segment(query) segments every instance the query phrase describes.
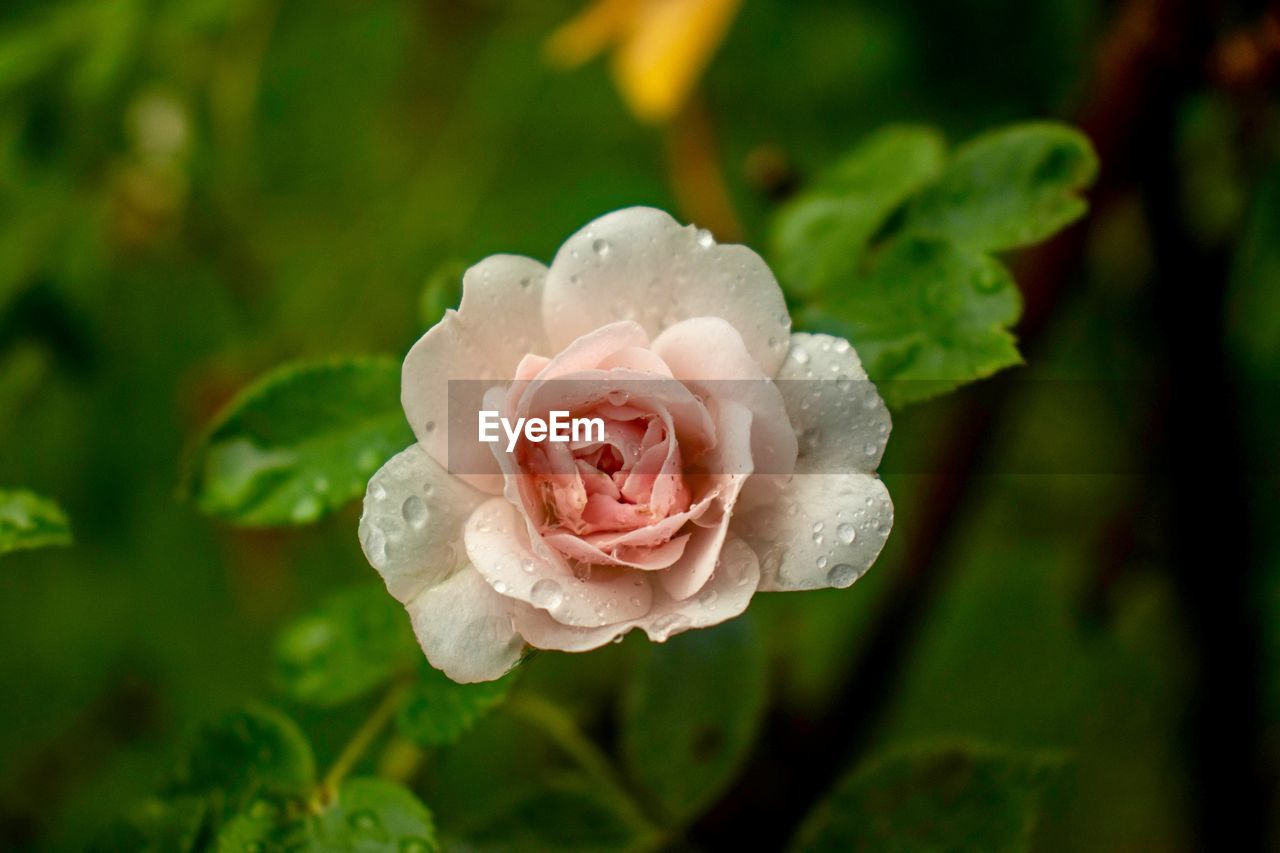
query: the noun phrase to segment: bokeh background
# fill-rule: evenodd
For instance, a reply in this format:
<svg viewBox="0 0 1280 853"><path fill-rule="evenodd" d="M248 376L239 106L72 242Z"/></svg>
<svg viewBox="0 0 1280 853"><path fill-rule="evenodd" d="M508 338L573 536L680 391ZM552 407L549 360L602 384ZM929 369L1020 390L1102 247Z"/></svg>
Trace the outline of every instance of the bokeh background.
<svg viewBox="0 0 1280 853"><path fill-rule="evenodd" d="M1068 769L1048 794L1031 842L1036 850L1280 849L1280 529L1277 525L1276 379L1280 377L1280 18L1262 4L1148 0L746 0L678 118L638 117L601 60L567 70L548 60L547 38L584 6L573 0L57 0L6 0L0 12L0 482L56 497L73 521L74 546L5 556L0 564L0 848L79 849L162 778L180 742L200 720L254 698L275 700L299 717L324 763L368 713L368 704L316 712L278 698L267 659L278 628L335 589L372 577L355 536L357 506L301 530L244 531L204 517L178 495L185 449L234 392L277 364L332 353L403 353L423 330L422 289L437 273L500 251L544 259L589 218L622 206L652 203L761 247L777 205L871 130L897 120L936 124L954 141L1008 121L1055 117L1083 127L1103 161L1089 217L1050 243L1010 258L1028 303L1020 330L1028 366L897 413L885 472L898 522L879 564L852 589L756 598L750 618L768 656L768 710L739 777L678 844L693 850L781 845L816 798L851 762L899 744L955 737L1063 755ZM431 755L412 779L445 834L464 837L494 791L535 784L564 768L564 756L516 716L494 712L465 740ZM616 753L616 708L639 644L635 638L590 655L541 654L524 666L518 688L560 707L609 754ZM1056 405L1031 378L1093 382L1089 405Z"/></svg>

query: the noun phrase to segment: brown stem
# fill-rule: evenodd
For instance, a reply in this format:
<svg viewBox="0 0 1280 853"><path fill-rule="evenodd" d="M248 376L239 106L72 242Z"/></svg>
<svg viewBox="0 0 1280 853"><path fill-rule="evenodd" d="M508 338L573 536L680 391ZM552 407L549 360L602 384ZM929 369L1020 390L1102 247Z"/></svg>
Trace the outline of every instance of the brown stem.
<svg viewBox="0 0 1280 853"><path fill-rule="evenodd" d="M683 218L710 230L718 240L728 242L741 240L743 232L726 184L711 116L702 97L695 93L686 105L665 130L665 147L670 183Z"/></svg>

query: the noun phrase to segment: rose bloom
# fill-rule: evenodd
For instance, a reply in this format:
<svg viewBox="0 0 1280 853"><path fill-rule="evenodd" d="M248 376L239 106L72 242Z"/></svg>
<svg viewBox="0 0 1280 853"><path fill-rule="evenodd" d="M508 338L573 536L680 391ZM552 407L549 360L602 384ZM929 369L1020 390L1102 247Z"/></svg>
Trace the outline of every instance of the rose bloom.
<svg viewBox="0 0 1280 853"><path fill-rule="evenodd" d="M631 208L605 215L569 238L548 268L528 258L502 255L487 258L465 272L462 302L414 345L403 364L402 403L418 441L372 476L359 531L365 554L407 611L429 662L459 682L495 680L516 664L527 646L573 652L596 648L640 627L656 642L685 630L710 626L742 613L755 593L849 586L876 560L892 525L893 505L875 472L890 430L889 414L848 341L823 335L793 333L782 292L763 259L745 246L716 244L708 232L680 225L662 210ZM561 411L605 421L604 441L564 442L477 442L477 410L450 412L450 380L477 380L484 406L510 421Z"/></svg>

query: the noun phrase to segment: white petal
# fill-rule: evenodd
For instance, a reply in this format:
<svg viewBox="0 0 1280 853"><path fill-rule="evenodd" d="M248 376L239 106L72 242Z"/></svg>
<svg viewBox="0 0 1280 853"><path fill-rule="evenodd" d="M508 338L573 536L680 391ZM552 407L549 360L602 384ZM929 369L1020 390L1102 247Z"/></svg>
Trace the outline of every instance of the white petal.
<svg viewBox="0 0 1280 853"><path fill-rule="evenodd" d="M466 562L462 539L465 520L486 496L450 474L418 445L414 444L391 459L371 478L365 496L359 527L359 538L366 556L382 576L390 593L403 603L411 600L424 589L440 583Z"/></svg>
<svg viewBox="0 0 1280 853"><path fill-rule="evenodd" d="M580 627L594 627L629 620L648 612L652 599L651 586L644 570L595 565L589 579L578 579L564 561L545 559L528 546L525 523L506 498L492 498L477 508L467 522L465 536L467 552L472 563L492 588L501 594L548 610L557 622Z"/></svg>
<svg viewBox="0 0 1280 853"><path fill-rule="evenodd" d="M761 559L761 590L798 590L849 586L873 564L886 540L893 524L893 505L882 482L873 475L855 472L840 474L813 474L793 476L776 503L734 516L731 529L746 540Z"/></svg>
<svg viewBox="0 0 1280 853"><path fill-rule="evenodd" d="M480 380L511 381L522 358L529 353L551 355L550 346L540 321L546 269L535 261L518 256L498 255L489 257L467 270L464 276L462 301L457 312L450 312L412 347L403 364L401 402L418 441L441 464L465 475L469 482L494 494L501 489L501 480L481 475L497 475L497 465L487 447L479 442L461 442L453 451L464 458L449 459L449 380ZM456 423L474 424L474 411L454 413ZM474 401L478 410L481 394L477 391Z"/></svg>
<svg viewBox="0 0 1280 853"><path fill-rule="evenodd" d="M473 568L465 567L441 584L423 591L406 606L421 648L431 664L455 681L465 683L498 679L518 662L525 642L512 626L511 602L493 591Z"/></svg>
<svg viewBox="0 0 1280 853"><path fill-rule="evenodd" d="M892 426L889 412L873 383L869 380L853 347L845 340L827 335L798 333L791 336L791 349L776 379L799 439L799 454L795 472L806 474L832 474L858 471L874 472L880 461Z"/></svg>
<svg viewBox="0 0 1280 853"><path fill-rule="evenodd" d="M790 321L781 291L771 271L756 253L742 245L716 245L707 232L680 225L662 210L638 207L612 212L587 225L562 245L548 274L542 315L553 347L560 348L593 329L621 319L635 320L653 337L674 324L693 317L723 317L739 331L751 355L769 377L775 373L786 352Z"/></svg>

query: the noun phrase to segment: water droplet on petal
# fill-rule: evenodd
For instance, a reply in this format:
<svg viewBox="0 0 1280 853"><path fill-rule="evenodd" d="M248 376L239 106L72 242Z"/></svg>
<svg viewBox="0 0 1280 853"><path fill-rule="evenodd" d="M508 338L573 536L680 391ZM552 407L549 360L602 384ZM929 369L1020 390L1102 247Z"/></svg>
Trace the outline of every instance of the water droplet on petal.
<svg viewBox="0 0 1280 853"><path fill-rule="evenodd" d="M598 238L592 244L592 249L600 257L607 257L611 250L611 246L609 242L602 238Z"/></svg>
<svg viewBox="0 0 1280 853"><path fill-rule="evenodd" d="M699 246L705 249L712 248L715 244L714 236L707 229L700 229L697 233L697 241Z"/></svg>
<svg viewBox="0 0 1280 853"><path fill-rule="evenodd" d="M660 618L653 623L651 630L656 636L656 641L663 642L673 634L683 630L691 624L689 618L680 613L670 613Z"/></svg>
<svg viewBox="0 0 1280 853"><path fill-rule="evenodd" d="M548 610L553 610L561 606L564 601L563 591L557 582L548 578L544 578L533 585L530 595L531 603L536 607Z"/></svg>
<svg viewBox="0 0 1280 853"><path fill-rule="evenodd" d="M402 507L402 515L407 523L415 529L422 529L428 519L428 510L423 501L414 494L404 500Z"/></svg>
<svg viewBox="0 0 1280 853"><path fill-rule="evenodd" d="M856 531L853 524L849 523L843 523L838 526L837 531L837 535L841 542L846 544L850 544L856 539Z"/></svg>
<svg viewBox="0 0 1280 853"><path fill-rule="evenodd" d="M846 564L837 564L828 572L827 579L830 586L837 588L847 588L857 579L858 575L857 571L852 565Z"/></svg>

